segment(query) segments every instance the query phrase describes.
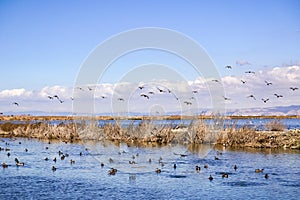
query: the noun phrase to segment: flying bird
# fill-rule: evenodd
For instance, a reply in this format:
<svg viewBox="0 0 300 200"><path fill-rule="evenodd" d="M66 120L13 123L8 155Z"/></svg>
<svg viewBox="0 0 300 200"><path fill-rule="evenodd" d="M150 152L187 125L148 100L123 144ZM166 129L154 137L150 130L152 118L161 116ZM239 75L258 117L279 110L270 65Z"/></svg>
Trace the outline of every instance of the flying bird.
<svg viewBox="0 0 300 200"><path fill-rule="evenodd" d="M149 93L148 91L148 94L152 94L153 96L154 92L150 91Z"/></svg>
<svg viewBox="0 0 300 200"><path fill-rule="evenodd" d="M291 87L288 89L291 89L293 91L300 89L296 87Z"/></svg>
<svg viewBox="0 0 300 200"><path fill-rule="evenodd" d="M59 99L59 102L62 103L65 101Z"/></svg>
<svg viewBox="0 0 300 200"><path fill-rule="evenodd" d="M198 91L194 90L193 89L192 93L198 93Z"/></svg>
<svg viewBox="0 0 300 200"><path fill-rule="evenodd" d="M184 101L185 104L188 105L192 105L192 103L188 101Z"/></svg>
<svg viewBox="0 0 300 200"><path fill-rule="evenodd" d="M278 98L283 97L283 95L279 95L275 93L274 95Z"/></svg>
<svg viewBox="0 0 300 200"><path fill-rule="evenodd" d="M118 98L117 100L122 101L126 101L122 98Z"/></svg>
<svg viewBox="0 0 300 200"><path fill-rule="evenodd" d="M48 98L52 100L53 100L53 97L48 95Z"/></svg>
<svg viewBox="0 0 300 200"><path fill-rule="evenodd" d="M149 99L149 96L145 94L140 94L140 96L144 97L148 99Z"/></svg>
<svg viewBox="0 0 300 200"><path fill-rule="evenodd" d="M223 96L223 97L225 101L230 100L230 98Z"/></svg>
<svg viewBox="0 0 300 200"><path fill-rule="evenodd" d="M268 85L272 85L272 83L267 81L263 81Z"/></svg>
<svg viewBox="0 0 300 200"><path fill-rule="evenodd" d="M255 74L255 72L253 71L247 71L244 73L247 73L252 74L250 73Z"/></svg>
<svg viewBox="0 0 300 200"><path fill-rule="evenodd" d="M267 103L268 100L269 102L269 98L266 99L262 98L261 100L265 103Z"/></svg>
<svg viewBox="0 0 300 200"><path fill-rule="evenodd" d="M247 81L241 80L241 81L244 85L246 82Z"/></svg>
<svg viewBox="0 0 300 200"><path fill-rule="evenodd" d="M219 80L215 79L211 81L218 83L219 83Z"/></svg>
<svg viewBox="0 0 300 200"><path fill-rule="evenodd" d="M18 106L20 105L16 102L12 103L17 106Z"/></svg>
<svg viewBox="0 0 300 200"><path fill-rule="evenodd" d="M225 67L225 68L230 69L231 69L233 68L229 65L228 65L226 66Z"/></svg>
<svg viewBox="0 0 300 200"><path fill-rule="evenodd" d="M137 87L141 90L145 87L143 86L142 86Z"/></svg>
<svg viewBox="0 0 300 200"><path fill-rule="evenodd" d="M94 90L90 87L87 87L89 91Z"/></svg>
<svg viewBox="0 0 300 200"><path fill-rule="evenodd" d="M157 87L157 88L159 91L159 92L163 93L167 91L164 91L164 90Z"/></svg>
<svg viewBox="0 0 300 200"><path fill-rule="evenodd" d="M59 101L59 96L58 95L54 95L53 98L57 98Z"/></svg>
<svg viewBox="0 0 300 200"><path fill-rule="evenodd" d="M256 99L254 95L250 95L246 98L253 98L255 101Z"/></svg>

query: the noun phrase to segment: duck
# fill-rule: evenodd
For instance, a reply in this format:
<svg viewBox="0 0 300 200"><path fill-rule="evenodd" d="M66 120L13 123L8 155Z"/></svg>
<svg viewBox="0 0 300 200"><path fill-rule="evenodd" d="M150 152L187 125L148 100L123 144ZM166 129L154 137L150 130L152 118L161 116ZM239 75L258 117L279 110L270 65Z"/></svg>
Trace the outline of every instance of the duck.
<svg viewBox="0 0 300 200"><path fill-rule="evenodd" d="M115 175L117 171L117 169L113 168L112 167L110 171L109 169L109 175Z"/></svg>
<svg viewBox="0 0 300 200"><path fill-rule="evenodd" d="M255 173L262 173L264 170L265 169L255 169Z"/></svg>
<svg viewBox="0 0 300 200"><path fill-rule="evenodd" d="M56 157L52 160L55 162L57 161Z"/></svg>
<svg viewBox="0 0 300 200"><path fill-rule="evenodd" d="M234 170L236 171L238 169L237 165L234 165Z"/></svg>
<svg viewBox="0 0 300 200"><path fill-rule="evenodd" d="M104 163L102 161L100 165L102 167L104 167Z"/></svg>
<svg viewBox="0 0 300 200"><path fill-rule="evenodd" d="M15 159L16 165L19 166L24 166L24 162L19 162L19 161L16 157Z"/></svg>
<svg viewBox="0 0 300 200"><path fill-rule="evenodd" d="M161 169L157 168L155 172L158 174L159 173L161 173Z"/></svg>
<svg viewBox="0 0 300 200"><path fill-rule="evenodd" d="M47 157L43 160L48 161L50 159Z"/></svg>
<svg viewBox="0 0 300 200"><path fill-rule="evenodd" d="M206 165L205 163L204 168L206 168L207 170L208 166L207 163Z"/></svg>
<svg viewBox="0 0 300 200"><path fill-rule="evenodd" d="M137 163L133 160L134 161L129 161L129 164L135 164Z"/></svg>
<svg viewBox="0 0 300 200"><path fill-rule="evenodd" d="M196 167L196 171L199 172L201 170L200 166L197 165Z"/></svg>
<svg viewBox="0 0 300 200"><path fill-rule="evenodd" d="M173 168L176 169L177 167L176 163L174 163Z"/></svg>
<svg viewBox="0 0 300 200"><path fill-rule="evenodd" d="M70 163L71 164L75 164L75 160L72 160L71 158Z"/></svg>
<svg viewBox="0 0 300 200"><path fill-rule="evenodd" d="M228 173L222 173L222 178L228 178Z"/></svg>
<svg viewBox="0 0 300 200"><path fill-rule="evenodd" d="M6 163L2 163L2 167L5 168L9 167L8 166Z"/></svg>
<svg viewBox="0 0 300 200"><path fill-rule="evenodd" d="M54 166L52 166L52 171L56 171L57 168Z"/></svg>
<svg viewBox="0 0 300 200"><path fill-rule="evenodd" d="M208 179L211 181L213 180L213 178L211 174Z"/></svg>
<svg viewBox="0 0 300 200"><path fill-rule="evenodd" d="M269 174L267 172L265 175L265 179L268 179L269 178Z"/></svg>

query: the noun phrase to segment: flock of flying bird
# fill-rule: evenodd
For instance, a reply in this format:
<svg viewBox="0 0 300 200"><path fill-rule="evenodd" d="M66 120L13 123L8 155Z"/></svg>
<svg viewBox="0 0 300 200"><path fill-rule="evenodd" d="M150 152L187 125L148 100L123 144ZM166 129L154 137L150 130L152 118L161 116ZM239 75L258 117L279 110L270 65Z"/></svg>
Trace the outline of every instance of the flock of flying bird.
<svg viewBox="0 0 300 200"><path fill-rule="evenodd" d="M142 85L137 87L137 89L141 91L140 96L140 97L144 98L148 100L155 94L170 94L177 100L179 100L175 93L171 91L171 90L161 86L155 88L157 89L153 90L153 86L151 91L145 92L144 88L145 89L146 85ZM64 103L65 101L61 99L58 95L54 95L52 96L48 95L47 98L51 100L57 99L60 103ZM192 100L196 100L194 96L193 96L186 100L182 100L184 101L182 102L188 106L193 104ZM94 90L93 87L88 86L86 87L78 87L74 88L77 89L81 91L90 91ZM252 98L253 100L257 100L257 99L254 94L251 94L246 97L248 98ZM283 97L283 95L281 94L274 93L274 96L278 99ZM261 101L265 102L266 103L270 100L270 96L266 98L261 98ZM123 102L127 100L123 97L118 97L117 100L121 102ZM263 82L268 86L273 85L273 83L266 80ZM289 87L290 91L295 91L299 89L298 87ZM250 71L245 71L246 74L251 74L255 75L255 73L256 72L248 70ZM226 101L230 101L232 99L223 95L223 99ZM221 83L221 80L215 79L211 80L216 83ZM228 65L224 67L227 69L231 71L232 67L232 66ZM194 95L198 93L198 91L196 90L192 90L192 94ZM241 80L241 84L246 84L247 80ZM13 105L19 106L19 102L13 102ZM103 95L102 94L101 99L106 99L107 97ZM69 99L74 100L73 96Z"/></svg>

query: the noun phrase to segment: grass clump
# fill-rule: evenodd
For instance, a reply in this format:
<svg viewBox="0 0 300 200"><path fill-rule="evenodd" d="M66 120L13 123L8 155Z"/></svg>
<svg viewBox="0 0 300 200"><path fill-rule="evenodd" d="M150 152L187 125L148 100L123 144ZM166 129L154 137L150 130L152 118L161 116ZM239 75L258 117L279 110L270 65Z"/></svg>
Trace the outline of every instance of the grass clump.
<svg viewBox="0 0 300 200"><path fill-rule="evenodd" d="M282 131L286 129L286 126L278 119L274 119L274 120L267 122L265 125L266 130L271 131Z"/></svg>

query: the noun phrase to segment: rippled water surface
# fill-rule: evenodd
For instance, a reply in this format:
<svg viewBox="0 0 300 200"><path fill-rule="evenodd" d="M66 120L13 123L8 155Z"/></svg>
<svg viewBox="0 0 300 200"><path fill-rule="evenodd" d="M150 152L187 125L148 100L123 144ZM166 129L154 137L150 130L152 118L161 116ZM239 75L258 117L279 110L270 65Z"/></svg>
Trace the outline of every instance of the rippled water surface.
<svg viewBox="0 0 300 200"><path fill-rule="evenodd" d="M105 142L87 142L67 144L59 141L44 141L32 139L21 139L1 138L0 147L11 149L7 151L0 151L0 162L9 164L8 168L0 168L0 199L109 199L247 199L298 199L300 192L300 151L256 150L232 150L202 145L196 146L182 146L178 145L154 146L131 145ZM26 165L24 166L16 167L14 159L17 158ZM113 167L117 169L117 174L108 176L108 171ZM70 155L62 161L57 151ZM264 173L255 173L255 168L264 168ZM222 172L229 173L229 178L222 178ZM201 166L201 171L196 173L195 166ZM158 174L154 171L159 167L162 172ZM232 168L235 164L239 167L236 171ZM211 175L215 178L211 181L207 178ZM74 164L69 163L71 159L76 160ZM269 173L269 179L265 178L265 173ZM137 164L129 164L129 161L135 161ZM57 171L52 171L52 166L56 167ZM99 164L104 162L104 168ZM56 156L57 162L52 161ZM220 159L215 161L215 156ZM177 168L173 169L176 162ZM206 163L208 168L203 168ZM7 153L11 154L8 158ZM48 161L43 160L47 157Z"/></svg>

